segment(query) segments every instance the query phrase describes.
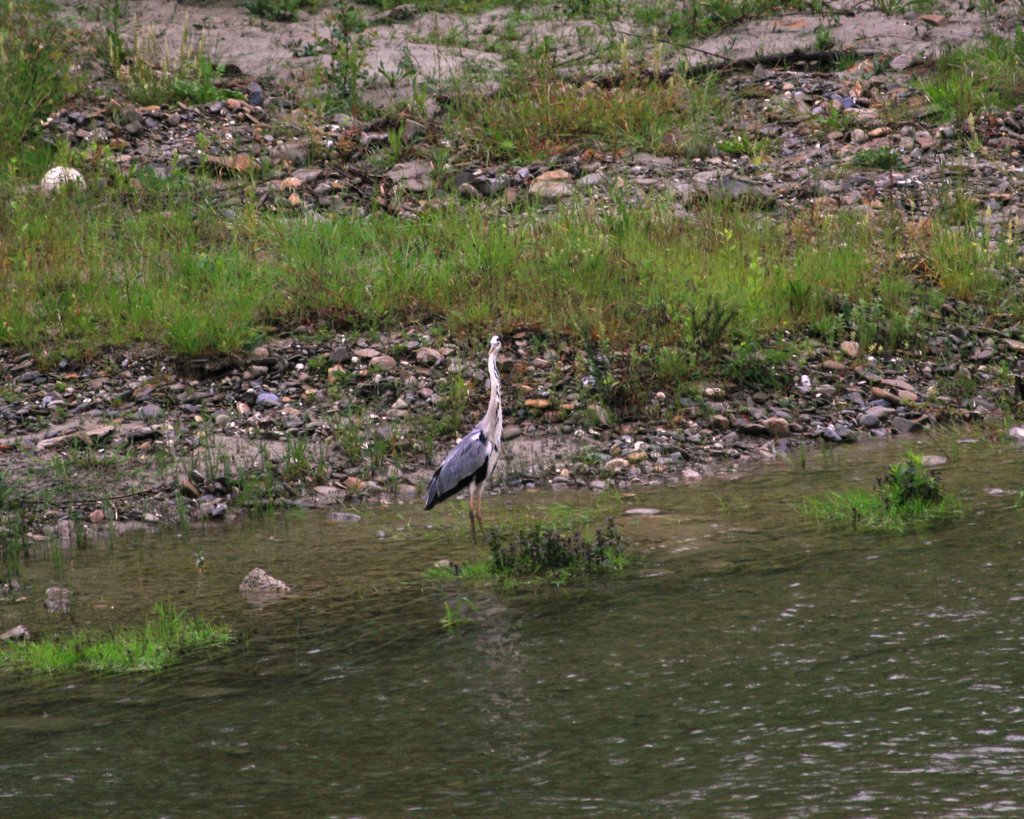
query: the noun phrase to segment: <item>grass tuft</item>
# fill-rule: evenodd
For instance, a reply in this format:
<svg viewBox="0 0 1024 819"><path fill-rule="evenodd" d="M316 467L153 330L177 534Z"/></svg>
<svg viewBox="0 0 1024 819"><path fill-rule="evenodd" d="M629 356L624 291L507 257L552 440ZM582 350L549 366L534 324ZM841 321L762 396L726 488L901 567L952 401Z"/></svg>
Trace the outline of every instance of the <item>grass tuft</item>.
<svg viewBox="0 0 1024 819"><path fill-rule="evenodd" d="M78 672L109 673L128 673L160 671L177 660L184 652L226 644L233 638L228 627L213 624L200 617L192 617L171 605L156 604L154 617L140 627L120 629L110 634L83 631L50 639L10 645L0 651L0 670L50 674Z"/></svg>
<svg viewBox="0 0 1024 819"><path fill-rule="evenodd" d="M922 80L919 86L931 102L939 119L963 124L970 116L989 110L1004 110L1017 105L1024 90L1024 28L1018 26L1013 37L988 36L983 42L966 45L952 50L941 56L932 75Z"/></svg>
<svg viewBox="0 0 1024 819"><path fill-rule="evenodd" d="M643 209L621 200L606 208L576 200L551 213L527 206L507 217L472 204L452 203L413 220L396 220L387 215L343 216L323 221L289 219L248 210L229 220L209 201L202 179L184 186L178 181L154 182L140 192L112 198L97 185L59 197L29 195L0 183L0 344L55 356L82 357L135 341L156 341L172 353L189 356L241 352L269 331L308 323L363 329L444 318L453 333L485 333L496 324L534 326L542 333L586 343L596 338L613 348L675 349L652 366L673 373L744 340L756 345L779 332L830 326L841 335L856 329L859 340L891 349L913 342L923 327L912 322L949 296L1005 307L1024 318L1013 292L1014 278L999 274L1015 264L1013 242L995 242L937 222L915 235L882 216L800 214L772 220L729 203L709 202L680 219L670 199L650 196ZM936 274L928 282L907 280L907 246Z"/></svg>
<svg viewBox="0 0 1024 819"><path fill-rule="evenodd" d="M726 114L727 102L713 77L695 80L676 76L663 83L638 76L608 88L589 83L572 83L539 63L512 74L494 94L466 93L454 98L449 125L450 137L493 159L526 162L567 151L591 148L616 152L626 147L668 156L699 156L707 153L714 143L714 128Z"/></svg>
<svg viewBox="0 0 1024 819"><path fill-rule="evenodd" d="M45 0L0 0L0 76L4 90L0 95L0 164L17 153L25 139L35 130L44 115L60 105L72 89L71 71L72 57L71 48L72 36L57 19L53 4Z"/></svg>
<svg viewBox="0 0 1024 819"><path fill-rule="evenodd" d="M885 475L880 478L875 492L854 491L843 493L831 493L823 499L807 499L804 504L804 513L823 522L841 523L863 530L900 532L958 516L963 513L959 500L942 494L938 477L924 467L921 456L909 451L903 460L891 465Z"/></svg>

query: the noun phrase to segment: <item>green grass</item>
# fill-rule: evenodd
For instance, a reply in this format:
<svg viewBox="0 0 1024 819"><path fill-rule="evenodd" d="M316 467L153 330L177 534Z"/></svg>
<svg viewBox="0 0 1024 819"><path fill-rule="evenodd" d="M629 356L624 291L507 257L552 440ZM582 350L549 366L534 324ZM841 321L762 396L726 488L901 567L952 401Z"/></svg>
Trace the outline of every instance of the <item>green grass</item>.
<svg viewBox="0 0 1024 819"><path fill-rule="evenodd" d="M87 173L93 185L46 198L0 183L0 343L33 351L44 361L57 355L92 356L109 346L147 340L185 356L242 351L265 334L311 322L337 328L374 329L443 318L453 333L487 333L495 327L529 326L549 335L586 343L595 338L620 349L630 345L679 348L677 360L661 362L669 369L716 344L763 340L775 334L838 322L888 349L907 343L924 327L914 323L951 295L1021 313L1014 292L1012 242L989 244L985 238L938 224L910 239L898 221L858 214L765 216L713 199L680 220L668 199L649 198L642 209L623 199L607 207L574 200L553 214L526 206L510 213L458 202L425 213L418 220L396 220L389 215L341 216L320 221L286 218L242 205L232 218L225 215L201 180L152 182L139 193L117 181L117 196ZM908 245L938 273L939 289L908 280L905 254Z"/></svg>
<svg viewBox="0 0 1024 819"><path fill-rule="evenodd" d="M939 504L935 505L917 501L898 507L887 506L875 493L859 491L832 493L824 498L807 500L804 512L811 517L824 522L843 524L860 530L902 532L910 528L919 528L934 523L944 521L962 514L961 506L955 498L947 498Z"/></svg>
<svg viewBox="0 0 1024 819"><path fill-rule="evenodd" d="M540 19L589 19L601 23L631 21L657 38L675 43L685 43L694 38L716 34L743 20L777 12L784 8L805 9L807 0L708 0L698 5L682 5L664 0L639 0L627 3L622 0L571 0L509 3L505 0L413 0L410 4L420 12L473 13L511 6L515 15ZM369 6L387 9L397 5L393 0L370 0Z"/></svg>
<svg viewBox="0 0 1024 819"><path fill-rule="evenodd" d="M646 80L638 75L610 88L569 82L539 61L504 78L496 94L479 94L467 89L453 98L446 126L450 138L470 147L476 153L494 160L527 162L562 152L592 148L609 151L631 148L669 156L698 156L706 154L714 143L714 129L728 113L729 105L714 77L699 79L674 77L665 82Z"/></svg>
<svg viewBox="0 0 1024 819"><path fill-rule="evenodd" d="M976 115L988 110L1006 110L1018 104L1024 91L1024 28L1018 27L1013 37L1004 38L992 34L979 44L971 44L952 50L940 57L932 74L920 81L919 87L928 97L934 107L937 118L942 120L963 123L972 115Z"/></svg>
<svg viewBox="0 0 1024 819"><path fill-rule="evenodd" d="M192 617L170 605L156 604L155 617L138 627L126 627L109 634L82 631L49 639L9 645L0 650L0 668L7 671L55 674L77 672L110 673L151 672L160 671L180 658L183 653L226 644L232 639L231 632L227 627L213 624L200 617Z"/></svg>
<svg viewBox="0 0 1024 819"><path fill-rule="evenodd" d="M899 170L905 168L904 163L898 152L888 147L862 149L854 154L850 161L853 166L864 168L871 168L883 170Z"/></svg>
<svg viewBox="0 0 1024 819"><path fill-rule="evenodd" d="M847 525L861 530L902 532L912 528L919 528L956 517L963 513L959 499L942 493L937 477L923 466L921 456L909 451L903 460L891 465L873 493L864 491L834 492L822 498L807 499L804 503L804 513L820 521Z"/></svg>
<svg viewBox="0 0 1024 819"><path fill-rule="evenodd" d="M220 88L216 83L223 76L223 68L209 59L204 35L195 33L189 26L184 29L176 51L165 45L159 46L156 31L152 26L137 28L130 44L125 43L122 28L122 19L117 15L116 6L107 8L105 35L96 39L97 56L112 74L111 78L127 99L138 105L169 105L180 101L199 104L231 96L240 97L239 93Z"/></svg>
<svg viewBox="0 0 1024 819"><path fill-rule="evenodd" d="M55 6L47 0L0 0L0 75L3 79L3 91L0 95L0 166L21 149L24 140L37 130L39 121L60 104L73 87L71 73L73 37L56 18Z"/></svg>

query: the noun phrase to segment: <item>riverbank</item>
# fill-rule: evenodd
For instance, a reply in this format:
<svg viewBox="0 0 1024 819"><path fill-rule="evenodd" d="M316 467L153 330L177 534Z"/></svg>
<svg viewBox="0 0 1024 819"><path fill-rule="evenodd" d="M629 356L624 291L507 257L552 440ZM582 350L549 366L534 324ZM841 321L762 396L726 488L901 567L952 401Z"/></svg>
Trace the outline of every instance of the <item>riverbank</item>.
<svg viewBox="0 0 1024 819"><path fill-rule="evenodd" d="M805 447L911 434L952 422L1013 424L1024 408L1021 243L1024 111L1012 93L1024 44L1002 12L856 12L835 20L798 14L771 30L736 21L733 51L710 37L655 43L646 29L607 29L603 19L569 66L569 35L549 19L480 10L463 14L465 42L450 41L454 18L402 6L407 17L362 15L283 67L274 63L291 24L252 23L229 3L214 3L198 29L227 47L273 32L279 41L257 63L218 68L188 36L175 65L154 58L143 26L133 43L121 18L78 19L74 88L28 129L2 180L0 338L0 498L10 543L221 519L280 504L335 507L358 502L416 502L445 451L480 418L486 401L483 340L501 333L507 446L495 483L500 492L541 484L599 490L690 480ZM85 182L44 196L35 182L53 163L78 167ZM414 56L429 45L432 55L468 57L468 73L440 78ZM338 54L325 46L352 46L351 85L340 84ZM369 50L387 42L393 61L372 65ZM326 21L326 8L296 25Z"/></svg>
<svg viewBox="0 0 1024 819"><path fill-rule="evenodd" d="M148 525L182 524L197 519L229 519L254 508L292 504L336 508L355 502L418 502L426 482L447 449L483 412L487 397L482 347L438 340L438 333L421 329L381 336L285 337L257 346L244 360L220 362L218 373L177 370L162 354L136 349L110 354L105 361L83 366L59 364L41 373L27 354L0 358L8 389L0 404L4 432L0 445L5 509L19 514L28 536L72 538ZM771 368L772 390L710 377L669 402L665 393L653 392L639 419L617 420L594 376L595 364L579 349L552 346L526 332L507 333L499 365L504 385L507 445L494 483L500 492L537 485L625 490L699 478L808 446L847 444L873 436L910 435L942 424L1010 419L1004 410L1020 400L1018 387L995 376L1014 367L1021 342L995 334L958 336L954 327L946 337L942 360L866 357L851 341L834 350L821 347ZM604 363L614 382L623 379L622 361Z"/></svg>

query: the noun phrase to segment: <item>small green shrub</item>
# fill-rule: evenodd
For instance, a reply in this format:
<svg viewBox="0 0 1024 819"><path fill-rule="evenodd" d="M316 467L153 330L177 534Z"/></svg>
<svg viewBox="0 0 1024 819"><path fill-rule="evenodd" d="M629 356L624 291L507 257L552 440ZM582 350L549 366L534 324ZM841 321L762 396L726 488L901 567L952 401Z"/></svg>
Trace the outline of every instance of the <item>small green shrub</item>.
<svg viewBox="0 0 1024 819"><path fill-rule="evenodd" d="M892 464L884 477L878 480L878 494L887 508L895 507L899 508L918 503L929 505L940 503L942 499L938 476L927 470L920 455L909 451L903 461Z"/></svg>
<svg viewBox="0 0 1024 819"><path fill-rule="evenodd" d="M357 111L360 104L358 83L367 77L366 58L370 43L362 33L368 25L360 13L353 5L346 2L339 2L337 11L328 18L329 36L318 38L316 45L319 52L328 58L320 74L324 89L324 101L328 109Z"/></svg>
<svg viewBox="0 0 1024 819"><path fill-rule="evenodd" d="M735 136L721 140L717 146L720 152L730 156L747 156L756 164L763 162L775 147L776 141L770 138L756 137L751 137L744 134L739 134Z"/></svg>
<svg viewBox="0 0 1024 819"><path fill-rule="evenodd" d="M488 529L487 540L490 556L486 560L464 565L448 564L431 568L424 574L428 579L443 580L456 577L465 582L497 581L508 586L536 580L557 584L588 577L612 574L622 571L628 563L621 533L610 521L605 528L597 531L592 538L586 537L577 525L544 523L528 525L513 529Z"/></svg>
<svg viewBox="0 0 1024 819"><path fill-rule="evenodd" d="M726 339L739 314L738 309L715 293L709 293L703 300L695 296L688 307L689 319L687 326L691 342L696 348L701 349L713 357L717 357L719 347Z"/></svg>

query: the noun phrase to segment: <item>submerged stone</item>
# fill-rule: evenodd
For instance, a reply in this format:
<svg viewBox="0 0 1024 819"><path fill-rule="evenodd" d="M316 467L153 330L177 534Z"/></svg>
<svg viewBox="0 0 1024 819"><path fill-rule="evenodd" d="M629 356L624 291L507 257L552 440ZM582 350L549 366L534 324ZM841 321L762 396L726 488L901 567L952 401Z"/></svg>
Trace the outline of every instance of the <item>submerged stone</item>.
<svg viewBox="0 0 1024 819"><path fill-rule="evenodd" d="M246 593L269 594L281 594L291 591L290 585L270 575L259 566L250 571L239 586L239 590Z"/></svg>

